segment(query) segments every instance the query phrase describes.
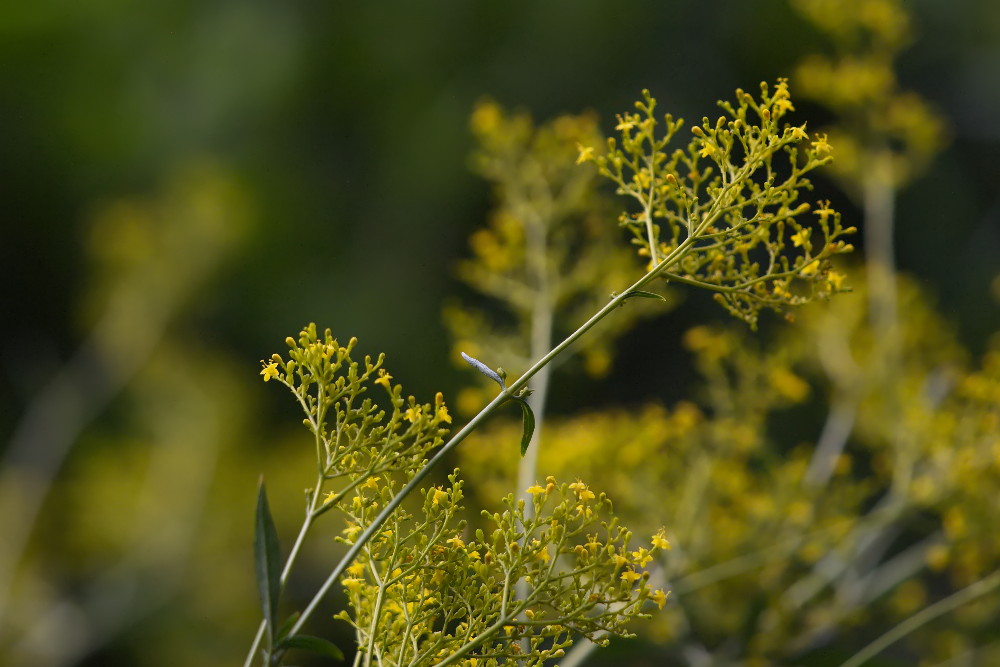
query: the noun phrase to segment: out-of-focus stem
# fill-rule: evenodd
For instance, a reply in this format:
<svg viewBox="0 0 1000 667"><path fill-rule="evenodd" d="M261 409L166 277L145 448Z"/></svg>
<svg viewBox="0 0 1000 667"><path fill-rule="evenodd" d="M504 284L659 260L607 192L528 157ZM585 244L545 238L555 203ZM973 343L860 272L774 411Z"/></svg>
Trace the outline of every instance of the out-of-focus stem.
<svg viewBox="0 0 1000 667"><path fill-rule="evenodd" d="M991 592L1000 585L1000 570L990 575L914 614L874 641L843 663L842 667L859 667L886 648L931 621L975 599Z"/></svg>

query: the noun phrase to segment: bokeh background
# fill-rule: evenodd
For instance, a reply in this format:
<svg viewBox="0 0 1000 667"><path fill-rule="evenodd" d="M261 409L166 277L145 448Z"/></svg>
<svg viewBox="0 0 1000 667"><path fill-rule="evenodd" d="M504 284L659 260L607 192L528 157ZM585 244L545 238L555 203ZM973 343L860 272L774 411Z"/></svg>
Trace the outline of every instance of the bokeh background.
<svg viewBox="0 0 1000 667"><path fill-rule="evenodd" d="M441 304L466 296L452 269L490 208L490 188L469 170L471 109L485 95L544 120L562 112L596 111L607 133L643 87L651 90L665 110L690 119L716 114L713 101L791 73L797 61L821 48L821 36L782 0L739 3L648 0L634 2L362 3L219 0L135 3L112 0L80 3L51 0L0 6L0 314L0 647L0 663L48 665L230 665L243 658L257 621L251 545L252 512L258 475L265 471L279 528L290 542L311 452L296 410L284 393L258 381L259 360L282 348L282 340L312 320L344 339L357 335L365 352L386 352L395 378L416 396L451 395L473 380L453 362ZM947 120L949 141L924 174L898 195L897 264L928 291L974 355L1000 325L1000 5L992 0L912 1L916 40L900 55L897 72L901 85L922 95ZM602 381L554 381L551 405L556 412L582 405L682 397L689 390L690 362L675 340L693 323L724 316L695 297L660 320L645 321L627 342L614 374ZM332 542L312 547L290 594L307 598L336 549ZM643 373L644 361L627 350L660 347L665 373ZM831 184L819 183L852 223L859 210ZM830 119L828 110L801 102L796 118L818 124Z"/></svg>

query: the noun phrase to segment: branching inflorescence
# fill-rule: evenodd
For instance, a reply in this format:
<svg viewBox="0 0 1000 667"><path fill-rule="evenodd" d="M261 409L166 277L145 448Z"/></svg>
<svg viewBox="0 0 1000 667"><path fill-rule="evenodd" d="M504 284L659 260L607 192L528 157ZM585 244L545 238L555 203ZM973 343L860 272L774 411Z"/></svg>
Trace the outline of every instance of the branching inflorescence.
<svg viewBox="0 0 1000 667"><path fill-rule="evenodd" d="M712 123L707 117L695 128L686 147L667 151L684 122L666 114L662 133L657 131L656 102L646 90L635 112L617 116L620 140L608 139L606 154L598 155L592 146L580 146L579 162L594 162L600 174L617 184L617 193L635 201L635 206L621 215L619 222L631 232L639 254L650 259L648 268L670 281L689 284L715 292L714 298L733 314L754 327L762 307L779 311L843 290L843 275L831 268L830 257L853 249L840 238L855 229L841 227L840 214L821 201L814 225L802 220L812 207L798 199L811 185L805 174L831 161L832 148L823 134L810 141L804 127L780 123L787 112L793 110L786 81L780 78L773 91L762 83L760 101L741 90L736 90L736 103L720 102L725 114Z"/></svg>
<svg viewBox="0 0 1000 667"><path fill-rule="evenodd" d="M336 507L347 519L340 541L360 548L357 556L337 573L353 611L337 615L355 628L358 649L367 665L445 665L471 658L466 664L494 665L512 657L534 666L559 657L575 636L629 635L628 622L643 615L640 608L647 599L663 605L667 593L647 587L643 569L657 551L670 547L662 533L654 535L647 546L629 552L630 533L619 525L604 494L597 495L582 481L559 485L553 477L531 489L534 513L526 516L525 503L508 496L505 511L485 516L495 529L468 537L461 518L462 484L457 469L449 478L450 485L422 489L422 507L414 513L397 506L383 525L378 525L379 513L401 495L401 488L428 468L427 454L441 444L451 418L440 392L431 405L402 398L402 388L382 366L383 357L356 362L350 357L357 340L341 346L328 329L322 337L311 324L296 340L288 338L288 360L275 354L260 371L266 381L277 380L292 390L308 417L303 421L315 437L318 472L317 485L306 492L310 500L304 530L320 515ZM279 665L283 652L317 639L296 634L304 619L295 615L279 630L276 618L266 619L261 637L265 661ZM388 408L367 394L375 385L385 392ZM528 582L528 596L517 598L514 587L520 581Z"/></svg>

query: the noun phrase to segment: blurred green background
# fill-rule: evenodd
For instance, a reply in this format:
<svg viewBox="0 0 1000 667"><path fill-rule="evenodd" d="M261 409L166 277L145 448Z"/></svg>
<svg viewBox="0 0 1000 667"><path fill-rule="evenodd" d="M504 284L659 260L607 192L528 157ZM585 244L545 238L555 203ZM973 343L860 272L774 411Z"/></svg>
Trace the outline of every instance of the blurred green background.
<svg viewBox="0 0 1000 667"><path fill-rule="evenodd" d="M311 454L295 408L283 393L258 381L259 362L311 320L344 339L357 335L365 353L386 352L394 376L424 401L440 389L449 397L471 379L452 364L440 312L444 301L464 294L450 270L490 208L489 188L468 170L468 116L475 102L487 95L543 120L562 112L597 111L606 132L646 86L665 110L692 120L715 113L714 100L783 75L820 46L818 35L781 0L686 2L335 3L214 0L140 3L106 0L81 3L52 0L0 6L0 285L3 330L0 375L0 664L233 664L244 656L258 618L252 575L251 518L258 474L265 470L280 531L290 543ZM974 353L1000 325L995 282L1000 263L1000 2L910 1L918 37L898 61L901 85L926 97L948 120L951 143L926 174L899 195L896 240L899 266L928 288ZM674 342L691 323L722 315L695 298L666 318L644 324L629 343L661 345L676 383L642 375L642 362L625 353L612 379L554 386L553 408L685 394L685 359ZM313 548L291 594L306 597L323 574L333 543ZM819 183L820 194L833 198L853 225L858 211L829 184ZM798 102L796 119L820 125L827 111Z"/></svg>

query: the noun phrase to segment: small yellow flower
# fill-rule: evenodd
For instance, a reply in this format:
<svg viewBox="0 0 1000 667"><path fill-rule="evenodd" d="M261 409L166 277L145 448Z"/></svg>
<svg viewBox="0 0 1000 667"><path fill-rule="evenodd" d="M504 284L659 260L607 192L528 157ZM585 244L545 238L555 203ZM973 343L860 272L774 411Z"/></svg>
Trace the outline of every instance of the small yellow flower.
<svg viewBox="0 0 1000 667"><path fill-rule="evenodd" d="M625 581L629 583L633 583L637 580L641 578L641 574L633 570L626 570L620 576L621 580Z"/></svg>
<svg viewBox="0 0 1000 667"><path fill-rule="evenodd" d="M541 561L545 563L549 562L551 557L549 552L547 548L543 547L544 548L539 549L535 554L537 558Z"/></svg>
<svg viewBox="0 0 1000 667"><path fill-rule="evenodd" d="M263 369L260 374L264 377L264 381L266 382L273 378L279 377L278 365L275 361L266 365Z"/></svg>
<svg viewBox="0 0 1000 667"><path fill-rule="evenodd" d="M803 267L800 272L802 276L812 276L816 274L819 268L819 260L814 260Z"/></svg>
<svg viewBox="0 0 1000 667"><path fill-rule="evenodd" d="M668 596L668 594L661 590L657 589L650 593L650 598L653 602L657 604L660 609L663 608Z"/></svg>
<svg viewBox="0 0 1000 667"><path fill-rule="evenodd" d="M432 504L437 505L447 500L448 496L447 492L439 488L435 488L433 491Z"/></svg>
<svg viewBox="0 0 1000 667"><path fill-rule="evenodd" d="M473 551L469 551L467 555L472 559L475 560L480 560L481 558L480 554L478 550L471 550Z"/></svg>
<svg viewBox="0 0 1000 667"><path fill-rule="evenodd" d="M620 114L618 117L619 123L616 125L615 130L620 131L627 131L632 129L635 127L635 123L634 119L630 115L623 118Z"/></svg>
<svg viewBox="0 0 1000 667"><path fill-rule="evenodd" d="M813 212L820 217L821 222L825 222L829 216L834 215L835 211L830 208L830 204L829 200L824 202L819 202L822 207Z"/></svg>
<svg viewBox="0 0 1000 667"><path fill-rule="evenodd" d="M378 489L378 479L373 476L367 478L360 486L361 489Z"/></svg>
<svg viewBox="0 0 1000 667"><path fill-rule="evenodd" d="M450 415L446 406L442 404L437 408L436 419L439 422L452 423L452 418Z"/></svg>
<svg viewBox="0 0 1000 667"><path fill-rule="evenodd" d="M447 540L446 539L446 543L456 549L460 549L465 547L463 540L457 535Z"/></svg>
<svg viewBox="0 0 1000 667"><path fill-rule="evenodd" d="M353 523L349 523L347 527L341 532L343 533L348 541L352 541L357 535L361 533L362 529L359 525Z"/></svg>
<svg viewBox="0 0 1000 667"><path fill-rule="evenodd" d="M846 276L835 271L831 271L827 274L827 279L831 287L836 290L840 290L844 280L845 280Z"/></svg>
<svg viewBox="0 0 1000 667"><path fill-rule="evenodd" d="M345 570L354 577L360 577L365 571L366 567L365 563L359 562L355 562Z"/></svg>
<svg viewBox="0 0 1000 667"><path fill-rule="evenodd" d="M534 495L545 493L546 489L537 484L536 484L526 489L526 493Z"/></svg>
<svg viewBox="0 0 1000 667"><path fill-rule="evenodd" d="M331 491L324 496L323 501L324 504L331 503L329 502L333 501L337 494L335 492Z"/></svg>
<svg viewBox="0 0 1000 667"><path fill-rule="evenodd" d="M811 143L818 157L823 157L825 154L832 153L833 147L828 142L828 134L820 134L816 133L816 139Z"/></svg>
<svg viewBox="0 0 1000 667"><path fill-rule="evenodd" d="M407 409L404 413L405 418L412 423L416 423L420 419L422 411L421 406L415 405Z"/></svg>
<svg viewBox="0 0 1000 667"><path fill-rule="evenodd" d="M357 578L344 578L341 583L347 590L353 593L356 593L360 591L364 583L361 579Z"/></svg>
<svg viewBox="0 0 1000 667"><path fill-rule="evenodd" d="M803 246L807 242L808 242L811 236L811 230L803 227L800 231L790 237L790 238L793 243L794 247L799 247Z"/></svg>
<svg viewBox="0 0 1000 667"><path fill-rule="evenodd" d="M663 550L671 550L672 548L669 542L665 537L664 533L662 530L653 536L651 542L653 547Z"/></svg>
<svg viewBox="0 0 1000 667"><path fill-rule="evenodd" d="M580 481L569 484L569 488L575 492L579 500L583 502L596 498L595 494L590 490L586 484Z"/></svg>
<svg viewBox="0 0 1000 667"><path fill-rule="evenodd" d="M585 162L592 161L594 158L594 148L589 146L584 146L581 144L577 144L579 154L575 164L581 164Z"/></svg>
<svg viewBox="0 0 1000 667"><path fill-rule="evenodd" d="M644 567L652 560L652 556L648 550L644 548L640 548L638 551L632 552L632 557L634 558L634 562L640 567Z"/></svg>
<svg viewBox="0 0 1000 667"><path fill-rule="evenodd" d="M780 115L788 111L794 111L795 109L793 105L789 99L785 98L775 99L773 103L774 108Z"/></svg>
<svg viewBox="0 0 1000 667"><path fill-rule="evenodd" d="M793 127L791 131L793 140L799 141L808 139L808 135L805 130L805 125L798 127Z"/></svg>
<svg viewBox="0 0 1000 667"><path fill-rule="evenodd" d="M384 369L379 369L378 378L374 382L383 386L386 390L391 392L391 382L392 376Z"/></svg>
<svg viewBox="0 0 1000 667"><path fill-rule="evenodd" d="M707 142L704 142L699 154L701 157L705 157L714 156L717 151L718 150L716 146Z"/></svg>
<svg viewBox="0 0 1000 667"><path fill-rule="evenodd" d="M612 557L615 561L617 567L623 567L630 564L631 562L627 556L623 554L616 554Z"/></svg>

